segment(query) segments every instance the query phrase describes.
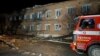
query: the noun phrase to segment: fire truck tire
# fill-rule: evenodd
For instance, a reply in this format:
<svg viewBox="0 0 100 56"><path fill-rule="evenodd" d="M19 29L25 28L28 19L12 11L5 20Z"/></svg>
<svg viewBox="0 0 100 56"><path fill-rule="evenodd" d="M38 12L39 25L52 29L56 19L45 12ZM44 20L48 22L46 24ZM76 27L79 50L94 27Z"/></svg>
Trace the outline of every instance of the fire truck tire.
<svg viewBox="0 0 100 56"><path fill-rule="evenodd" d="M100 56L100 46L98 45L95 45L91 46L88 50L88 56Z"/></svg>

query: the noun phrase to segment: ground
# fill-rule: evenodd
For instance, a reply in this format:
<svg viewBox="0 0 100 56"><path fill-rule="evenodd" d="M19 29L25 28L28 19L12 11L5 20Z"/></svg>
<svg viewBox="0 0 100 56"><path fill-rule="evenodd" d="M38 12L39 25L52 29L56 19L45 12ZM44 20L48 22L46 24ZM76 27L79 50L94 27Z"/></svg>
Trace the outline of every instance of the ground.
<svg viewBox="0 0 100 56"><path fill-rule="evenodd" d="M22 40L16 39L14 43L14 45L19 49L14 49L10 48L6 45L0 44L0 56L86 56L84 55L78 55L74 52L72 51L69 45L69 44L54 42L46 41L42 41L38 40L40 41L36 40Z"/></svg>

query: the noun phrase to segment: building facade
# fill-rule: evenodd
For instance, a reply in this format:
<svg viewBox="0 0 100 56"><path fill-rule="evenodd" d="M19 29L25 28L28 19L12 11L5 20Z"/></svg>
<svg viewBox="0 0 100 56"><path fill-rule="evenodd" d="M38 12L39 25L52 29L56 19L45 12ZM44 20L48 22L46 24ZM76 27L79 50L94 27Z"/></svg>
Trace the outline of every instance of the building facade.
<svg viewBox="0 0 100 56"><path fill-rule="evenodd" d="M56 3L52 3L44 5L36 5L33 7L27 8L22 11L18 16L18 20L14 20L18 23L15 24L18 24L18 27L14 27L16 28L16 34L20 34L31 35L42 37L52 37L50 36L54 37L65 36L71 34L74 28L74 24L75 24L74 18L81 15L88 15L99 14L100 12L99 13L100 7L99 9L100 5L100 1L98 0L93 1L95 0L69 0L71 1L67 1Z"/></svg>

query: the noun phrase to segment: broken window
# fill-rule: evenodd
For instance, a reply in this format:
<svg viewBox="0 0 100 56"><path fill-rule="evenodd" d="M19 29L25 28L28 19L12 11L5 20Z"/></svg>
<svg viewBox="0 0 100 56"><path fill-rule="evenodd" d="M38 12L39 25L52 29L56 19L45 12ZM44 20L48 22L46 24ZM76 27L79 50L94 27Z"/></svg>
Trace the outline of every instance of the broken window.
<svg viewBox="0 0 100 56"><path fill-rule="evenodd" d="M56 31L60 31L61 29L61 25L59 24L54 24L55 30Z"/></svg>

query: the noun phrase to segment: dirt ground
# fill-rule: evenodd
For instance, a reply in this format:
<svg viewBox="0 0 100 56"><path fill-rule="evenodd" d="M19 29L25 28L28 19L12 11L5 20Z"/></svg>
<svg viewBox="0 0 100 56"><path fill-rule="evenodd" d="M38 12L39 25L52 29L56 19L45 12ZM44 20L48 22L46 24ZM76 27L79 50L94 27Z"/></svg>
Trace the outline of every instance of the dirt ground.
<svg viewBox="0 0 100 56"><path fill-rule="evenodd" d="M46 41L42 41L38 40L40 41L36 40L27 40L15 39L13 42L13 43L15 46L15 47L19 48L17 50L15 49L10 48L6 45L2 44L0 44L0 56L78 56L80 55L78 55L72 51L70 47L69 48L69 44L58 43L54 42ZM86 55L82 55L80 56L85 56Z"/></svg>

